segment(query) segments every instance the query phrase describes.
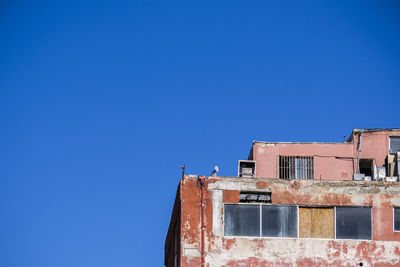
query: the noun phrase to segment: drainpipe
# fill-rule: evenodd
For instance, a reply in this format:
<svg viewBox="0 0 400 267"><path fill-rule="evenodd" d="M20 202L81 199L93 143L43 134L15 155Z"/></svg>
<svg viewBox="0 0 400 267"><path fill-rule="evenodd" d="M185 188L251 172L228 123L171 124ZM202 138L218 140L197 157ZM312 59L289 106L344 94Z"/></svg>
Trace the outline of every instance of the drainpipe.
<svg viewBox="0 0 400 267"><path fill-rule="evenodd" d="M201 189L200 188L201 192L201 266L204 267L205 265L205 205L204 201L205 195L204 189L205 183L205 178L206 177L202 176L197 179L199 180Z"/></svg>
<svg viewBox="0 0 400 267"><path fill-rule="evenodd" d="M357 151L358 149L357 158L357 166L355 167L357 167L356 171L357 169L357 174L359 174L359 163L361 154L362 146L362 134L360 131L359 135L358 144Z"/></svg>

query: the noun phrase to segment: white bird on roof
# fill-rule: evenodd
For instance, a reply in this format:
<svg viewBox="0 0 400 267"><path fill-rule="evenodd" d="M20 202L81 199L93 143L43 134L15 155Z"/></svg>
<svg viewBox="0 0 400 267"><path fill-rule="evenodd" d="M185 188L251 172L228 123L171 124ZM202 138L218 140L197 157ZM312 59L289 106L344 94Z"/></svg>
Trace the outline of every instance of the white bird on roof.
<svg viewBox="0 0 400 267"><path fill-rule="evenodd" d="M215 166L213 171L212 172L211 176L217 176L217 175L219 171L219 167L217 166Z"/></svg>

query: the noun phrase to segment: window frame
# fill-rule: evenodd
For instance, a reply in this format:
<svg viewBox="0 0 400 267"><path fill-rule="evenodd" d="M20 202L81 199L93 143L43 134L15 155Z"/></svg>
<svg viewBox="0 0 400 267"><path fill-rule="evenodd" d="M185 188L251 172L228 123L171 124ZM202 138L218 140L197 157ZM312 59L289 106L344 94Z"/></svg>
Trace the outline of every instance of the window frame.
<svg viewBox="0 0 400 267"><path fill-rule="evenodd" d="M373 210L373 206L338 206L322 205L318 205L280 204L252 203L237 203L227 202L223 203L224 215L220 217L222 217L223 231L223 238L246 238L255 239L259 238L266 239L298 239L333 240L342 240L365 241L373 241L374 231ZM334 211L334 238L313 238L315 237L307 238L299 238L299 207L308 207L312 208L327 207L333 207ZM262 236L262 206L283 206L296 207L297 217L296 224L297 222L297 233L296 237L274 237ZM259 205L259 226L260 224L259 236L245 236L229 235L225 235L225 205ZM337 238L337 231L336 218L337 214L336 207L351 208L370 208L371 228L371 234L370 239L359 239L349 238L345 239L341 238ZM394 230L394 212L395 208L400 209L400 207L395 206L397 207L393 207L393 232L400 232L400 230Z"/></svg>
<svg viewBox="0 0 400 267"><path fill-rule="evenodd" d="M314 205L310 204L312 205L298 205L298 208L311 208L309 209L316 208L332 208L333 210L333 216L334 238L328 238L310 237L300 237L300 233L299 229L300 227L300 223L299 219L300 217L298 213L298 238L300 239L304 239L323 240L335 240L336 238L336 206L328 205Z"/></svg>
<svg viewBox="0 0 400 267"><path fill-rule="evenodd" d="M299 205L281 204L283 205L278 204L274 204L266 205L260 204L260 237L263 238L268 238L287 239L299 239ZM296 237L281 237L267 236L263 236L262 229L262 217L261 219L262 213L262 206L270 206L289 207L296 207Z"/></svg>
<svg viewBox="0 0 400 267"><path fill-rule="evenodd" d="M260 217L259 221L260 225L259 228L260 226L259 232L260 230L259 236L247 236L229 235L225 235L225 216L226 212L225 205L258 205L259 207L259 216L262 216L261 215L261 210L260 205L262 205L263 204L253 202L245 203L241 202L243 203L223 203L223 214L222 218L223 222L223 237L233 238L231 237L238 238L260 238L261 236L261 221L262 223L261 217Z"/></svg>
<svg viewBox="0 0 400 267"><path fill-rule="evenodd" d="M299 239L299 227L298 229L299 221L299 205L282 204L278 204L256 203L237 203L225 202L227 203L223 203L224 213L222 217L223 229L223 237L226 238L249 238L253 239L257 238L272 239ZM297 225L297 232L296 237L272 237L262 236L262 206L285 206L296 207L296 213L297 217L296 221ZM245 236L229 235L225 235L225 205L258 205L259 207L259 216L260 216L259 220L260 227L259 232L259 236Z"/></svg>
<svg viewBox="0 0 400 267"><path fill-rule="evenodd" d="M278 179L297 180L315 180L315 161L314 156L310 156L290 155L278 155L277 162ZM301 179L297 177L302 175L302 174L298 172L298 167L300 167L297 160L311 160L312 169L308 173L306 169L303 171L303 175L305 174L306 178L309 174L312 177L305 179ZM281 177L281 171L281 170L286 168L283 166L281 167L282 160L288 160L288 171L287 176L289 177ZM289 175L290 177L291 169L294 173L294 178L290 178ZM300 166L303 167L300 169L302 169L306 168L304 166ZM293 163L293 166L291 166L291 163ZM290 161L293 160L293 162ZM308 162L307 165L309 164Z"/></svg>
<svg viewBox="0 0 400 267"><path fill-rule="evenodd" d="M395 229L395 209L399 209L400 211L400 207L396 206L393 206L393 212L392 210L393 214L393 232L400 232L400 229L398 230Z"/></svg>
<svg viewBox="0 0 400 267"><path fill-rule="evenodd" d="M389 145L388 143L389 153L392 154L396 154L397 152L398 151L392 152L391 149L391 141L392 137L394 139L399 139L400 141L400 136L394 135L393 136L389 136L389 141L388 139Z"/></svg>
<svg viewBox="0 0 400 267"><path fill-rule="evenodd" d="M369 241L373 241L374 230L373 227L373 207L371 206L334 206L334 218L335 236L334 240L346 240ZM336 214L336 209L337 207L342 208L370 208L371 227L371 234L370 239L363 239L345 238L337 238L337 231L336 218L337 212Z"/></svg>

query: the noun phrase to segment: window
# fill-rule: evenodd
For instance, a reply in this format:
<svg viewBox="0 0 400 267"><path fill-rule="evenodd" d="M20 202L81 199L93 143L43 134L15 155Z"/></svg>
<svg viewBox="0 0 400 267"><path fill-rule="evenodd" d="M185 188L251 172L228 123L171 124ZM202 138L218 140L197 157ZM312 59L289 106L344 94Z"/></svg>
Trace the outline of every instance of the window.
<svg viewBox="0 0 400 267"><path fill-rule="evenodd" d="M297 206L272 206L262 205L262 237L290 237L297 238Z"/></svg>
<svg viewBox="0 0 400 267"><path fill-rule="evenodd" d="M269 203L271 202L271 192L240 192L239 199L240 202L255 202L262 203L260 202Z"/></svg>
<svg viewBox="0 0 400 267"><path fill-rule="evenodd" d="M279 156L279 178L287 179L310 180L314 179L314 162L313 157L295 156Z"/></svg>
<svg viewBox="0 0 400 267"><path fill-rule="evenodd" d="M255 177L256 175L255 170L256 172L256 162L252 160L239 160L238 167L238 177Z"/></svg>
<svg viewBox="0 0 400 267"><path fill-rule="evenodd" d="M271 237L297 237L297 206L282 206L251 204L224 204L224 232L225 236Z"/></svg>
<svg viewBox="0 0 400 267"><path fill-rule="evenodd" d="M245 204L224 204L224 236L262 237L316 238L339 239L357 239L372 240L372 230L371 207L302 207L283 205ZM400 207L395 207L393 211L394 217L394 231L400 231Z"/></svg>
<svg viewBox="0 0 400 267"><path fill-rule="evenodd" d="M334 207L299 207L299 237L304 238L327 238L334 239Z"/></svg>
<svg viewBox="0 0 400 267"><path fill-rule="evenodd" d="M393 213L394 211L394 231L400 231L400 207L395 207Z"/></svg>
<svg viewBox="0 0 400 267"><path fill-rule="evenodd" d="M372 239L371 222L371 207L336 207L336 238L341 239L365 239L369 240Z"/></svg>
<svg viewBox="0 0 400 267"><path fill-rule="evenodd" d="M400 136L391 136L390 138L389 136L390 149L389 153L398 153L396 152L400 150Z"/></svg>
<svg viewBox="0 0 400 267"><path fill-rule="evenodd" d="M260 236L260 205L242 204L224 204L224 230L225 236Z"/></svg>
<svg viewBox="0 0 400 267"><path fill-rule="evenodd" d="M373 163L372 159L360 159L359 164L359 172L360 174L364 174L366 176L372 176L372 169Z"/></svg>

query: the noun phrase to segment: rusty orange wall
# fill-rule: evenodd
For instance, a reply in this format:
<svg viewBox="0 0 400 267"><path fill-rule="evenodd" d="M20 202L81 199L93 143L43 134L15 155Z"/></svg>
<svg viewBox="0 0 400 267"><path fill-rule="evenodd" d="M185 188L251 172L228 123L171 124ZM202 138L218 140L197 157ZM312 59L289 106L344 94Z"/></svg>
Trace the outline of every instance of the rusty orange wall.
<svg viewBox="0 0 400 267"><path fill-rule="evenodd" d="M190 244L190 247L195 251L201 251L201 247L200 216L201 213L200 208L200 202L201 198L200 189L200 185L197 178L187 178L181 180L181 259L180 264L181 267L192 266L200 266L201 262L199 257L185 257L182 245L186 244Z"/></svg>
<svg viewBox="0 0 400 267"><path fill-rule="evenodd" d="M289 156L308 156L319 155L314 158L314 180L352 180L353 168L353 160L337 159L335 157L353 157L353 145L350 143L340 143L334 144L324 143L304 143L300 144L292 143L255 143L253 146L253 157L256 162L256 173L257 177L274 178L278 178L278 159L280 155Z"/></svg>

